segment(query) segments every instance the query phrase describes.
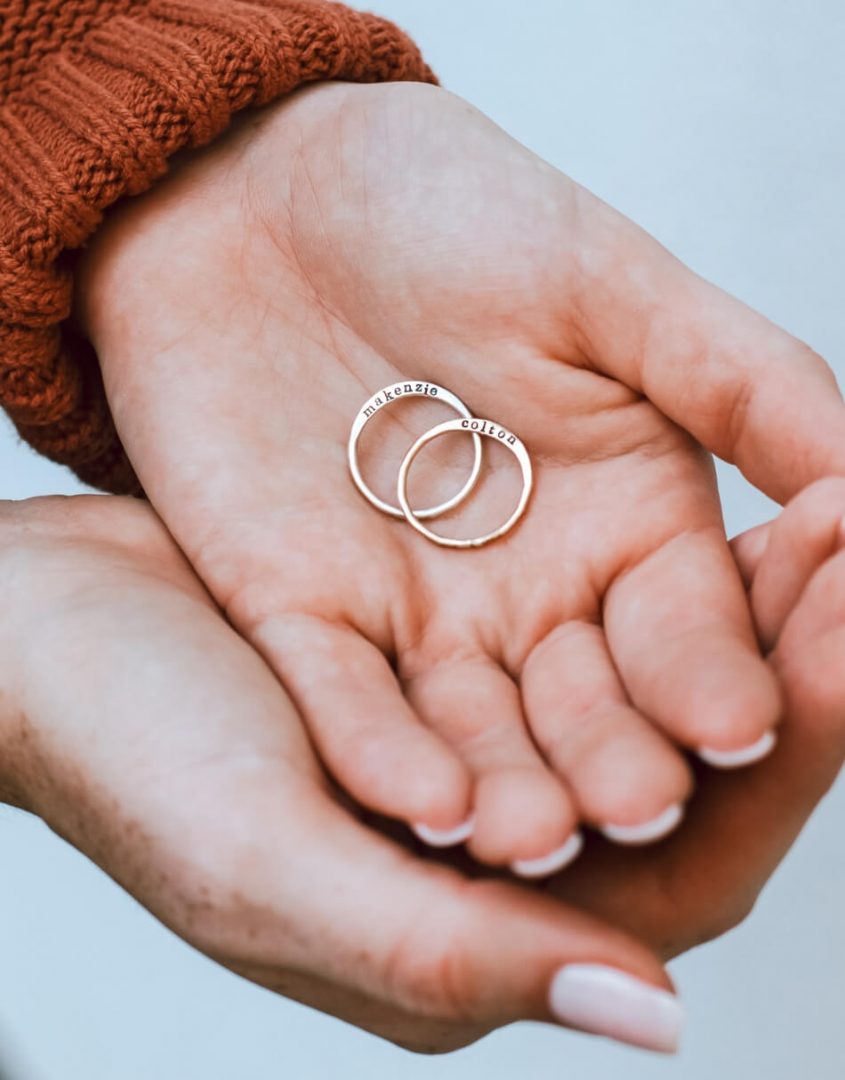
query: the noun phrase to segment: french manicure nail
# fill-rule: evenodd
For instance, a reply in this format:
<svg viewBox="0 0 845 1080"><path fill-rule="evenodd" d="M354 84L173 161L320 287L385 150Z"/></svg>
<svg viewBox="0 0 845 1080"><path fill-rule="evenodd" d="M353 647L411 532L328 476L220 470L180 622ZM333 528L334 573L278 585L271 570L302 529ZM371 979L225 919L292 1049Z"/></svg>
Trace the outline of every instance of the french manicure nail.
<svg viewBox="0 0 845 1080"><path fill-rule="evenodd" d="M414 824L412 827L417 837L430 846L438 848L445 848L460 845L471 837L474 827L474 816L470 816L462 823L450 830L437 830L421 823Z"/></svg>
<svg viewBox="0 0 845 1080"><path fill-rule="evenodd" d="M566 1025L633 1045L670 1054L678 1049L684 1017L683 1007L676 996L614 968L596 964L571 964L563 967L553 977L549 990L549 1006L556 1019Z"/></svg>
<svg viewBox="0 0 845 1080"><path fill-rule="evenodd" d="M519 876L532 879L546 877L562 869L575 860L582 850L583 844L583 836L579 831L572 834L562 846L545 856L535 859L515 860L511 865L511 870Z"/></svg>
<svg viewBox="0 0 845 1080"><path fill-rule="evenodd" d="M776 734L772 731L768 731L755 742L749 746L735 750L725 751L704 747L699 748L698 755L705 762L717 768L726 769L737 768L752 764L766 757L773 749L777 740Z"/></svg>
<svg viewBox="0 0 845 1080"><path fill-rule="evenodd" d="M623 825L607 824L601 827L602 833L609 839L619 844L632 845L646 844L657 840L667 835L677 826L683 816L684 809L682 804L678 803L672 805L650 821L635 825Z"/></svg>

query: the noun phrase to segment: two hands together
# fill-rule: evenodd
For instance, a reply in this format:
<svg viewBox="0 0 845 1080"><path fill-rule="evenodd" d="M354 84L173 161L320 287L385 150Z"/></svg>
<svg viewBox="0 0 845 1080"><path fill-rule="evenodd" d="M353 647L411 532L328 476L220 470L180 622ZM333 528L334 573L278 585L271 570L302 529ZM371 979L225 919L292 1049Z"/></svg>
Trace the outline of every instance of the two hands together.
<svg viewBox="0 0 845 1080"><path fill-rule="evenodd" d="M451 1048L515 1018L553 1020L665 1050L675 1045L678 1019L663 961L736 924L836 774L845 750L845 683L841 668L845 565L837 554L845 483L818 478L845 471L842 404L830 370L804 346L692 274L641 231L514 142L464 102L428 86L322 84L241 121L227 138L181 165L167 182L114 215L82 266L77 317L97 348L115 421L153 507L107 498L36 502L4 511L1 559L9 597L4 641L3 790L73 842L187 940L245 976L415 1048ZM523 436L536 463L536 491L526 519L505 541L475 553L446 552L371 510L348 481L344 457L350 418L374 389L403 378L432 378ZM734 462L762 491L791 505L775 525L726 544L709 451ZM582 822L593 829L581 858L538 890L477 867L527 869L564 847ZM468 857L435 859L390 821L447 831L473 815ZM759 743L779 723L776 750L746 774L691 768L686 751L717 758ZM652 848L622 849L595 834L633 835L689 799L680 829ZM390 446L408 442L398 415L368 467L386 492L396 471ZM486 490L506 493L509 474L495 469Z"/></svg>

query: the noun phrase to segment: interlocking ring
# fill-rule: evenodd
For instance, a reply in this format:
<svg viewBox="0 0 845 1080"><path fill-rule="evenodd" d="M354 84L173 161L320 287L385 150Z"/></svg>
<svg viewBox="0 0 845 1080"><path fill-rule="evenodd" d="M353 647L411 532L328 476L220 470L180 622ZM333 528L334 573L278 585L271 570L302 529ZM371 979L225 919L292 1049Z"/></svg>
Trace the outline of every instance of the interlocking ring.
<svg viewBox="0 0 845 1080"><path fill-rule="evenodd" d="M485 545L508 533L524 514L533 486L533 471L529 455L522 441L506 428L490 420L475 418L467 418L443 422L421 435L407 453L400 467L397 484L397 497L403 513L409 524L428 539L442 546L457 548L477 548ZM508 519L496 530L476 538L456 539L440 536L429 529L420 522L420 515L410 507L407 495L408 474L414 460L423 447L433 440L445 434L462 430L476 437L482 435L501 443L509 448L517 459L522 473L523 488L516 508Z"/></svg>
<svg viewBox="0 0 845 1080"><path fill-rule="evenodd" d="M368 486L362 477L358 461L358 442L362 431L371 418L387 405L398 399L406 397L425 397L431 400L443 401L468 420L472 419L472 413L457 395L445 388L430 382L405 380L386 387L371 396L358 413L353 423L348 444L348 464L353 481L360 492L371 504L383 512L397 518L405 516L402 509L379 498ZM475 456L471 473L463 487L451 498L436 506L414 511L416 519L429 519L443 514L459 505L474 489L479 477L483 455L481 438L474 434Z"/></svg>

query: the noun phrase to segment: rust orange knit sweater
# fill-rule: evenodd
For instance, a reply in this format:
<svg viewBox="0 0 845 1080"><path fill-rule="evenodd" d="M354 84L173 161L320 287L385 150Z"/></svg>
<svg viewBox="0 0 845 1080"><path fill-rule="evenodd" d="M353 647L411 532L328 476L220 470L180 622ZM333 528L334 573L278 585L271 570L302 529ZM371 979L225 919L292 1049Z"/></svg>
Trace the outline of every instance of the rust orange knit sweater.
<svg viewBox="0 0 845 1080"><path fill-rule="evenodd" d="M235 111L267 103L307 81L324 79L436 81L412 42L390 22L321 0L0 0L0 401L24 439L52 459L67 464L86 482L113 492L134 492L138 486L110 417L93 349L69 329L74 254L96 230L105 210L121 196L143 193L166 171L168 159L182 148L203 145L222 132Z"/></svg>

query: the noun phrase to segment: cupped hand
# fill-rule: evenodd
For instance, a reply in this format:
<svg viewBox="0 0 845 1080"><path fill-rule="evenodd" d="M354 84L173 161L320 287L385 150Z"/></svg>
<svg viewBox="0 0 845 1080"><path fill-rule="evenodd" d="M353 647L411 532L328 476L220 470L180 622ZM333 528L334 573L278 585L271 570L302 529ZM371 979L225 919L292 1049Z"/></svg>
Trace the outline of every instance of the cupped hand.
<svg viewBox="0 0 845 1080"><path fill-rule="evenodd" d="M587 914L509 883L470 881L455 870L422 861L362 825L334 798L289 699L262 660L226 623L151 510L132 500L82 497L0 505L0 575L4 599L0 635L0 797L32 811L87 855L184 939L221 963L260 984L416 1049L448 1049L500 1024L524 1017L580 1026L655 1049L671 1050L677 1040L679 1011L660 961L632 938Z"/></svg>
<svg viewBox="0 0 845 1080"><path fill-rule="evenodd" d="M508 137L467 104L434 87L330 85L315 87L242 122L230 137L184 163L170 180L116 214L86 257L80 278L79 317L97 347L116 423L147 494L218 603L273 667L301 714L327 767L354 798L377 812L446 833L474 813L470 850L478 859L538 875L571 857L579 818L620 840L649 840L676 823L693 781L680 745L719 763L747 759L770 744L781 706L775 682L759 655L741 582L724 537L711 463L701 445L736 463L767 494L784 498L823 472L845 467L839 435L845 414L830 371L807 348L686 270L644 233ZM401 379L436 381L522 437L534 459L537 486L525 519L505 540L471 553L440 548L366 504L348 479L344 449L351 420L371 392ZM390 499L398 462L410 440L409 413L390 407L369 450L368 477ZM459 522L471 534L508 509L513 473L492 454L488 479ZM439 460L450 495L464 478L444 448Z"/></svg>
<svg viewBox="0 0 845 1080"><path fill-rule="evenodd" d="M569 1024L658 1049L671 1049L677 1036L677 1014L664 992L670 985L654 953L674 954L736 924L833 777L845 751L843 708L818 709L812 697L787 717L776 753L743 778L709 772L685 829L659 847L624 853L596 840L575 867L546 885L547 896L515 884L470 876L471 862L445 867L380 836L353 817L324 778L293 707L269 669L220 616L165 530L146 507L128 500L78 497L0 506L0 575L5 600L0 628L0 797L37 813L191 944L244 977L417 1050L446 1050L471 1041L491 1028L524 1017ZM646 947L602 919L608 916L650 942Z"/></svg>

